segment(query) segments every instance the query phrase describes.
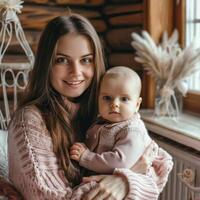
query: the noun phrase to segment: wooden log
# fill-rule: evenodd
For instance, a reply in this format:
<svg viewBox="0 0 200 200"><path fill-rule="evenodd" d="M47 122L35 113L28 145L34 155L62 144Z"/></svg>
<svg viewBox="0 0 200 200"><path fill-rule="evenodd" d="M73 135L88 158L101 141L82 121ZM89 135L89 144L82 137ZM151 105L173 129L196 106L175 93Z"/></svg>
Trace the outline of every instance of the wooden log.
<svg viewBox="0 0 200 200"><path fill-rule="evenodd" d="M71 4L86 4L87 2L87 0L56 0L54 1L58 4L68 4L66 3Z"/></svg>
<svg viewBox="0 0 200 200"><path fill-rule="evenodd" d="M104 0L55 0L57 4L65 4L67 3L76 5L79 4L84 4L88 6L96 5L94 6L99 5L100 5L104 3Z"/></svg>
<svg viewBox="0 0 200 200"><path fill-rule="evenodd" d="M108 31L105 36L105 41L106 39L107 43L112 50L131 50L133 49L131 45L130 44L132 40L131 35L132 32L140 33L142 29L142 27L133 27L131 28L127 28L113 29Z"/></svg>
<svg viewBox="0 0 200 200"><path fill-rule="evenodd" d="M105 1L107 0L88 0L87 3L87 4L96 5L101 5L107 2Z"/></svg>
<svg viewBox="0 0 200 200"><path fill-rule="evenodd" d="M10 87L10 88L5 89L7 90L6 94L7 92L7 97L9 101L14 99L13 93L14 95L14 89ZM20 89L18 89L17 93L19 98L20 95L22 97L24 93L24 90ZM0 101L3 101L3 90L1 86L0 89Z"/></svg>
<svg viewBox="0 0 200 200"><path fill-rule="evenodd" d="M89 5L100 5L104 3L104 0L26 0L25 4L26 3L30 3L43 4L64 5L68 4L73 5L84 5L82 4Z"/></svg>
<svg viewBox="0 0 200 200"><path fill-rule="evenodd" d="M129 67L135 70L139 71L143 70L142 69L141 65L134 60L134 53L112 53L109 57L109 67L118 66L120 65Z"/></svg>
<svg viewBox="0 0 200 200"><path fill-rule="evenodd" d="M3 63L26 63L28 60L26 56L24 55L15 55L17 54L9 55L7 54L3 57L2 62Z"/></svg>
<svg viewBox="0 0 200 200"><path fill-rule="evenodd" d="M108 0L109 3L118 3L119 4L120 3L122 4L127 3L143 3L143 0Z"/></svg>
<svg viewBox="0 0 200 200"><path fill-rule="evenodd" d="M50 0L26 0L25 3L25 4L28 3L32 3L41 4L45 4L50 3Z"/></svg>
<svg viewBox="0 0 200 200"><path fill-rule="evenodd" d="M28 5L23 8L23 13L19 16L23 29L34 30L42 30L48 22L48 21L57 16L63 15L63 16L67 14L67 8L60 7L46 6L28 6ZM74 9L71 11L78 13L79 13L89 19L94 26L97 30L99 32L104 32L106 28L106 24L105 23L101 18L101 16L99 12L95 11L91 11L80 9Z"/></svg>
<svg viewBox="0 0 200 200"><path fill-rule="evenodd" d="M95 29L98 33L102 33L106 31L107 30L107 26L105 21L102 19L95 19L97 20L93 19L95 20L91 19L90 20L90 21L94 27Z"/></svg>
<svg viewBox="0 0 200 200"><path fill-rule="evenodd" d="M41 31L24 31L24 32L26 39L30 46L33 52L35 52L37 47L38 42L41 34ZM12 39L8 48L6 52L6 54L24 54L24 51L20 45L18 40L17 40L15 35L13 35Z"/></svg>
<svg viewBox="0 0 200 200"><path fill-rule="evenodd" d="M118 5L112 6L114 5L106 6L103 10L103 12L107 15L112 15L122 13L130 13L139 12L143 12L144 9L143 4L135 4L135 6L132 2L132 4Z"/></svg>
<svg viewBox="0 0 200 200"><path fill-rule="evenodd" d="M122 15L111 17L109 18L109 22L113 27L120 26L125 26L130 25L128 26L137 25L142 25L144 22L144 18L143 13L137 13L133 14Z"/></svg>

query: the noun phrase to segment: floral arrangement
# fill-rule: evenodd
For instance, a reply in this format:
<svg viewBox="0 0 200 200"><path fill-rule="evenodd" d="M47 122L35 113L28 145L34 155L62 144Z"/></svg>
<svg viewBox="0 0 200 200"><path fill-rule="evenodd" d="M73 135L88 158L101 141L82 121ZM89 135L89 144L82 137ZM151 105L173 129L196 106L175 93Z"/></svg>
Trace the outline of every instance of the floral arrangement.
<svg viewBox="0 0 200 200"><path fill-rule="evenodd" d="M151 74L156 80L158 88L158 92L157 96L159 97L157 104L155 106L156 111L156 115L173 116L178 116L180 111L179 104L177 101L175 92L181 94L181 97L186 95L188 88L186 82L187 78L198 70L200 70L200 49L195 49L193 44L192 44L184 49L181 49L178 42L178 31L175 29L170 38L166 32L163 33L161 44L156 45L154 41L149 34L144 30L141 35L134 33L131 34L133 40L131 44L136 51L135 60L143 65L150 75Z"/></svg>

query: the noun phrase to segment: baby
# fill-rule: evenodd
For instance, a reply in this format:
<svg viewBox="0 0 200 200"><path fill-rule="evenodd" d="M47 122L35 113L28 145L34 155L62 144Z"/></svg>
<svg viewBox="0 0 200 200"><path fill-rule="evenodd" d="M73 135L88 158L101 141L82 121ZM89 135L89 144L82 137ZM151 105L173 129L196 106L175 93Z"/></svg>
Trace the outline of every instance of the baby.
<svg viewBox="0 0 200 200"><path fill-rule="evenodd" d="M141 81L139 76L130 68L122 66L112 68L105 73L101 81L98 102L99 116L95 123L90 127L86 134L86 144L80 143L75 143L70 150L70 155L71 159L78 161L81 166L97 173L105 174L109 174L113 172L115 168L128 168L138 173L146 174L152 165L152 162L158 154L158 145L150 138L143 122L140 118L138 111L142 100L140 96L141 88Z"/></svg>

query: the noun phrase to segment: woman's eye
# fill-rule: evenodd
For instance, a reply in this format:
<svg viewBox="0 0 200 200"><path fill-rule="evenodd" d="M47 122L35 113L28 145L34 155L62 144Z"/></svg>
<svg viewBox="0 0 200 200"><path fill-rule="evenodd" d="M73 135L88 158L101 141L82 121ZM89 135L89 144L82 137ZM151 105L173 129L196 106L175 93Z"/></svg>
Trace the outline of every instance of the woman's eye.
<svg viewBox="0 0 200 200"><path fill-rule="evenodd" d="M122 97L121 100L122 102L126 102L130 99L127 97Z"/></svg>
<svg viewBox="0 0 200 200"><path fill-rule="evenodd" d="M56 57L55 63L58 64L69 64L69 62L67 58L63 57L58 57L57 59Z"/></svg>
<svg viewBox="0 0 200 200"><path fill-rule="evenodd" d="M110 96L103 96L102 98L104 99L102 100L109 101L112 99Z"/></svg>
<svg viewBox="0 0 200 200"><path fill-rule="evenodd" d="M82 59L82 63L87 64L89 64L93 62L93 58L86 58L88 57Z"/></svg>

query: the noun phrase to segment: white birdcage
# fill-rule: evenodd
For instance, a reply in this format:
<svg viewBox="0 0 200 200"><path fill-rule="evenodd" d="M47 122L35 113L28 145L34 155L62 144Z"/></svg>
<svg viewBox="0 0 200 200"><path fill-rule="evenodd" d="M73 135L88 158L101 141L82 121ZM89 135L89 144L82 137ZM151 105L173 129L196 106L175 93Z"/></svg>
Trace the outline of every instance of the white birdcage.
<svg viewBox="0 0 200 200"><path fill-rule="evenodd" d="M17 94L18 90L24 89L27 84L29 71L32 69L34 60L34 55L27 41L23 30L17 14L21 12L23 2L20 0L0 0L0 10L1 18L0 25L1 27L0 34L0 87L3 93L3 105L0 111L0 129L6 130L8 125L11 118L11 112L15 110L17 105ZM8 48L11 43L11 41L14 36L16 37L17 41L22 48L27 59L27 62L19 62L19 63L8 60L4 61L5 54ZM8 94L8 90L12 90L12 94L13 98L12 105L9 103Z"/></svg>

